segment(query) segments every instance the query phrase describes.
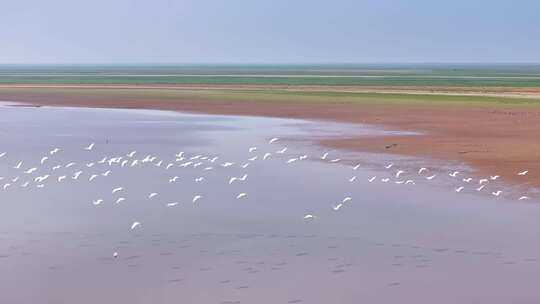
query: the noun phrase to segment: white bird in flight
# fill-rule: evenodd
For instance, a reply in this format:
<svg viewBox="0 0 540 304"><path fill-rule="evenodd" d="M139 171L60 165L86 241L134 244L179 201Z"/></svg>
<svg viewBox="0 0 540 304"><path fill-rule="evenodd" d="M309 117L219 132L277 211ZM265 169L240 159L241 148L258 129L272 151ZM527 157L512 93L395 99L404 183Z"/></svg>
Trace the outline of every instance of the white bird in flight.
<svg viewBox="0 0 540 304"><path fill-rule="evenodd" d="M499 196L502 192L503 191L499 190L495 192L492 192L492 195L497 196Z"/></svg>
<svg viewBox="0 0 540 304"><path fill-rule="evenodd" d="M418 174L420 174L428 169L423 167L418 170Z"/></svg>
<svg viewBox="0 0 540 304"><path fill-rule="evenodd" d="M200 199L203 197L200 195L195 195L192 200L193 203L195 203Z"/></svg>
<svg viewBox="0 0 540 304"><path fill-rule="evenodd" d="M97 199L99 200L95 200L92 202L94 206L95 204L96 206L101 204L103 201L103 199Z"/></svg>
<svg viewBox="0 0 540 304"><path fill-rule="evenodd" d="M329 152L325 152L322 156L321 159L324 160L326 159L329 154Z"/></svg>
<svg viewBox="0 0 540 304"><path fill-rule="evenodd" d="M40 163L41 164L43 165L44 163L48 158L49 157L45 156L41 158Z"/></svg>
<svg viewBox="0 0 540 304"><path fill-rule="evenodd" d="M454 171L454 172L449 174L449 176L454 177L456 177L459 173L459 171Z"/></svg>
<svg viewBox="0 0 540 304"><path fill-rule="evenodd" d="M460 192L465 188L462 186L455 189L456 192Z"/></svg>
<svg viewBox="0 0 540 304"><path fill-rule="evenodd" d="M372 182L376 179L376 176L371 177L368 181L371 183Z"/></svg>
<svg viewBox="0 0 540 304"><path fill-rule="evenodd" d="M389 169L395 164L391 163L386 166L384 167L387 169Z"/></svg>
<svg viewBox="0 0 540 304"><path fill-rule="evenodd" d="M245 197L248 195L245 193L239 193L236 197L236 199L240 199Z"/></svg>
<svg viewBox="0 0 540 304"><path fill-rule="evenodd" d="M398 170L396 173L395 178L399 178L400 175L404 173L404 171L402 170Z"/></svg>
<svg viewBox="0 0 540 304"><path fill-rule="evenodd" d="M124 188L122 187L116 187L118 188L114 188L112 191L113 194L120 191L124 190Z"/></svg>
<svg viewBox="0 0 540 304"><path fill-rule="evenodd" d="M36 171L38 169L34 167L35 168L31 168L24 172L24 173L29 174L30 174Z"/></svg>
<svg viewBox="0 0 540 304"><path fill-rule="evenodd" d="M84 148L85 150L90 151L92 150L95 144L96 143L91 143L89 146Z"/></svg>
<svg viewBox="0 0 540 304"><path fill-rule="evenodd" d="M281 150L275 152L278 154L283 154L287 151L287 147L285 147Z"/></svg>
<svg viewBox="0 0 540 304"><path fill-rule="evenodd" d="M268 143L271 144L279 140L279 138L274 138L270 139Z"/></svg>
<svg viewBox="0 0 540 304"><path fill-rule="evenodd" d="M117 204L126 200L125 199L124 197L121 197L117 199L115 203Z"/></svg>
<svg viewBox="0 0 540 304"><path fill-rule="evenodd" d="M491 180L495 180L499 178L499 176L497 175L493 176L490 177Z"/></svg>
<svg viewBox="0 0 540 304"><path fill-rule="evenodd" d="M302 218L307 219L315 219L318 217L316 216L311 214L307 214Z"/></svg>
<svg viewBox="0 0 540 304"><path fill-rule="evenodd" d="M516 175L523 176L524 176L530 171L526 170L524 171L520 172Z"/></svg>
<svg viewBox="0 0 540 304"><path fill-rule="evenodd" d="M158 195L158 193L152 192L154 193L150 193L148 196L149 200L150 199Z"/></svg>
<svg viewBox="0 0 540 304"><path fill-rule="evenodd" d="M434 175L426 177L427 180L431 180L435 178L436 176L437 175Z"/></svg>
<svg viewBox="0 0 540 304"><path fill-rule="evenodd" d="M140 226L141 224L141 223L136 221L134 222L133 222L130 229L132 230Z"/></svg>
<svg viewBox="0 0 540 304"><path fill-rule="evenodd" d="M333 210L337 211L344 205L341 203L335 206L333 206Z"/></svg>
<svg viewBox="0 0 540 304"><path fill-rule="evenodd" d="M20 169L23 163L21 160L14 168L15 169Z"/></svg>
<svg viewBox="0 0 540 304"><path fill-rule="evenodd" d="M526 196L522 196L518 199L521 200L527 200L530 198Z"/></svg>
<svg viewBox="0 0 540 304"><path fill-rule="evenodd" d="M250 147L248 150L250 153L256 151L257 149L257 147Z"/></svg>
<svg viewBox="0 0 540 304"><path fill-rule="evenodd" d="M179 204L178 202L174 202L170 203L166 203L168 204L165 206L169 207L173 207Z"/></svg>
<svg viewBox="0 0 540 304"><path fill-rule="evenodd" d="M355 181L357 177L355 176L354 176L350 178L349 181L350 182L354 182Z"/></svg>

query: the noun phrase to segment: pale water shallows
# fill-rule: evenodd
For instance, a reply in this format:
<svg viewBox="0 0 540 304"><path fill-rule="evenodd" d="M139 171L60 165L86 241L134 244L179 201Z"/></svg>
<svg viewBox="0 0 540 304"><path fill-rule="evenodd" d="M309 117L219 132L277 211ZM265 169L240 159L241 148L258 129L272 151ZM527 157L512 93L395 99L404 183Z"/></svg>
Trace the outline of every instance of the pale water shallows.
<svg viewBox="0 0 540 304"><path fill-rule="evenodd" d="M390 132L359 126L295 120L183 114L157 111L6 107L0 107L0 153L7 152L0 159L0 303L397 303L538 303L536 285L540 275L540 248L537 235L540 230L540 211L534 191L514 190L490 180L480 192L477 176L468 182L461 166L393 156L334 151L316 145L316 139L322 137ZM455 179L447 175L455 169L462 171ZM532 199L518 201L523 194ZM428 170L417 172L424 165Z"/></svg>

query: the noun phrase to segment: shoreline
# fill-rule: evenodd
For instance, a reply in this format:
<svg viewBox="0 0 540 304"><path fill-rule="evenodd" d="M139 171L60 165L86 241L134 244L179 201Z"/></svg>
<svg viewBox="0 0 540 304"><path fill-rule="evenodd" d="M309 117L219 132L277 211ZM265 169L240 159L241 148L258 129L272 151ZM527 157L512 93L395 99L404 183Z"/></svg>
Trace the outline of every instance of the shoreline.
<svg viewBox="0 0 540 304"><path fill-rule="evenodd" d="M259 87L229 87L228 90L246 90L242 92L229 93L223 87L195 86L169 87L155 86L134 87L130 86L2 86L0 88L0 100L29 103L34 105L106 108L135 108L180 111L199 113L309 119L365 124L408 131L420 132L422 135L379 136L343 138L322 140L320 144L333 148L369 152L426 157L438 160L461 161L478 171L479 176L500 175L502 180L513 184L540 187L540 132L540 107L516 107L486 103L477 105L427 103L399 103L368 99L364 102L350 102L333 96L283 95L275 88L267 90L276 90L275 95L258 93ZM516 176L522 170L529 170L528 176ZM305 88L291 88L297 90L308 90ZM428 94L426 98L436 98Z"/></svg>

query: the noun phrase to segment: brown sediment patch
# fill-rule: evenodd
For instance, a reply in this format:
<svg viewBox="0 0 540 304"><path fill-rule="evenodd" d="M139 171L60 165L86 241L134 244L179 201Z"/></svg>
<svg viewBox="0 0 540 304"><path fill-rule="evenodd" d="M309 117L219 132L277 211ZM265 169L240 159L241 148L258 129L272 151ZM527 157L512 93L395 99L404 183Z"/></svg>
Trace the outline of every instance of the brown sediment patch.
<svg viewBox="0 0 540 304"><path fill-rule="evenodd" d="M81 87L71 88L62 87L48 88L32 88L0 88L0 100L25 102L40 105L74 106L116 108L140 108L184 111L217 114L252 115L258 116L329 120L342 122L363 123L412 131L420 131L423 135L407 136L361 137L322 140L322 144L334 147L355 150L431 157L437 159L462 161L479 170L481 174L499 174L507 181L534 186L540 186L540 109L535 107L525 108L517 108L482 105L471 106L440 104L436 105L422 104L404 104L325 102L314 102L305 96L298 98L283 95L278 102L271 97L236 100L230 97L225 98L219 94L202 94L191 87L164 93L164 88L159 87L142 90L135 90L128 87L103 89L103 87L85 88ZM526 176L516 176L518 172L527 169L531 172Z"/></svg>

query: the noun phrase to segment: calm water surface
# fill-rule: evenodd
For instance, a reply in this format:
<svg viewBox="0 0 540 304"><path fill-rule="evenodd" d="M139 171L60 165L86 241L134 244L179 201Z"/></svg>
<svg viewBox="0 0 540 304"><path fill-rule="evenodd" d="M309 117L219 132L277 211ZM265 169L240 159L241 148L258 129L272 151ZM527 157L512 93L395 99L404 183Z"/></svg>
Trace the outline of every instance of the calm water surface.
<svg viewBox="0 0 540 304"><path fill-rule="evenodd" d="M469 175L450 178L447 172L468 169L462 165L395 156L333 151L317 146L316 138L354 134L395 133L361 126L295 120L183 114L157 111L6 107L0 107L0 153L7 152L0 159L0 303L410 303L539 303L536 284L540 276L540 210L535 189L511 189L493 181L479 192L477 176L469 184L461 180ZM246 175L246 179L229 183L230 178ZM337 211L333 209L347 197L351 197ZM531 196L529 201L517 201L521 195ZM419 167L429 167L429 171L417 174ZM316 215L316 219L303 219L306 214ZM269 145L268 141L273 137L281 139ZM95 141L92 151L83 149ZM396 184L411 179L415 184ZM330 152L325 161L320 158L325 152ZM122 157L110 166L108 160ZM498 198L490 193L503 190ZM142 224L131 231L134 221ZM406 171L396 179L397 170ZM50 175L40 183L36 178ZM62 150L51 155L55 146ZM77 180L72 175L82 170ZM432 181L424 178L436 174ZM460 193L453 189L464 186ZM202 197L193 203L196 194ZM183 151L181 159L174 156Z"/></svg>

